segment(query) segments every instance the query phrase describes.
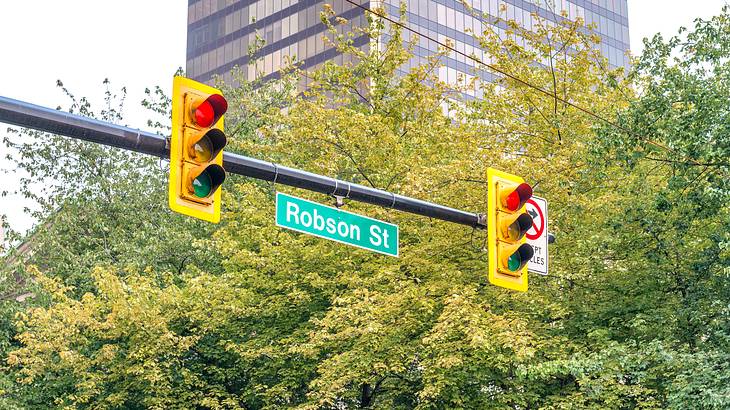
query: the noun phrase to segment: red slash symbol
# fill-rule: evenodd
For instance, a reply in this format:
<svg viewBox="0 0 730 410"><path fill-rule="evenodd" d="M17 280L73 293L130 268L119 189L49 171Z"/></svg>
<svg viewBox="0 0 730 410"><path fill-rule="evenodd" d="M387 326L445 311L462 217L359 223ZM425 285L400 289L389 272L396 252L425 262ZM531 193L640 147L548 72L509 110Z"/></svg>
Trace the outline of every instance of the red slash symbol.
<svg viewBox="0 0 730 410"><path fill-rule="evenodd" d="M533 240L539 238L542 234L544 230L545 226L544 217L542 211L538 205L533 199L529 199L526 204L531 204L534 209L529 209L528 212L533 218L533 224L531 229L525 235L528 239ZM539 217L540 226L538 227L535 222L536 217L540 216ZM533 229L536 233L530 233Z"/></svg>

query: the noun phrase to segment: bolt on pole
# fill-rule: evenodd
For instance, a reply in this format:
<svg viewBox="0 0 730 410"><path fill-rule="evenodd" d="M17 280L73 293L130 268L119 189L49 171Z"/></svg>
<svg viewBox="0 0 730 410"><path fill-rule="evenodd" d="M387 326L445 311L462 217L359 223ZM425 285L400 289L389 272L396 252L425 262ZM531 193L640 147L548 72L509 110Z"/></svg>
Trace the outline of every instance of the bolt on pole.
<svg viewBox="0 0 730 410"><path fill-rule="evenodd" d="M233 153L224 152L223 160L224 168L227 172L321 193L348 198L352 200L473 227L483 228L487 225L482 214L468 212L370 187L317 174ZM35 105L29 103L0 96L0 122L101 144L163 158L169 158L169 149L168 140L163 136L86 117Z"/></svg>

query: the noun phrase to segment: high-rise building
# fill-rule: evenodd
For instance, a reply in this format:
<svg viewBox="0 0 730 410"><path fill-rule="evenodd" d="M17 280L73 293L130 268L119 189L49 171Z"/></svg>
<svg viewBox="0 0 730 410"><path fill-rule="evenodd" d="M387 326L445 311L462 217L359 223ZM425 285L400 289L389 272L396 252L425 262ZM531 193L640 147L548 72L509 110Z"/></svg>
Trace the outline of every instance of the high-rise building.
<svg viewBox="0 0 730 410"><path fill-rule="evenodd" d="M247 79L252 79L256 69L269 78L276 77L286 58L295 56L304 68L311 69L330 59L342 63L344 57L321 40L326 28L319 17L324 5L329 4L337 15L349 21L339 30L347 30L367 23L363 10L344 0L189 0L188 17L187 75L199 81L208 81L216 74L230 81L230 70L235 66L246 68ZM439 41L450 39L461 52L481 54L478 45L468 32L481 32L486 24L494 24L496 16L520 22L526 27L533 26L533 13L548 21L557 22L564 18L573 19L581 17L589 24L596 24L596 32L601 38L600 49L612 67L628 67L629 37L627 11L627 0L466 0L474 9L468 12L460 0L406 0L408 27ZM474 62L453 53L442 61L444 65L439 72L440 78L453 83L460 73L472 74ZM437 51L437 43L421 37L413 59L402 68L403 73ZM357 0L365 7L371 9L382 6L391 17L398 18L401 0L385 0L371 1ZM247 67L249 60L249 45L254 44L257 34L266 43L256 56L261 57L258 68ZM372 45L366 36L360 35L354 39L356 46L366 49ZM505 31L506 26L502 23L497 23L497 30ZM491 80L489 73L483 73L484 80ZM476 91L471 97L480 97Z"/></svg>
<svg viewBox="0 0 730 410"><path fill-rule="evenodd" d="M331 47L326 47L321 38L327 27L321 22L320 14L325 4L330 4L337 15L350 21L343 29L366 24L363 10L352 5L343 0L326 1L318 0L189 0L188 17L187 64L186 72L188 76L199 81L208 82L214 74L221 75L224 80L230 80L230 70L235 66L245 68L248 79L254 79L255 69L269 77L275 77L287 58L295 57L306 70L332 59L342 62L343 56ZM261 58L258 67L247 67L249 62L249 48L255 44L258 35L265 44L256 56ZM366 36L361 36L355 41L358 46L367 47L368 40ZM370 2L363 2L366 8L370 6Z"/></svg>

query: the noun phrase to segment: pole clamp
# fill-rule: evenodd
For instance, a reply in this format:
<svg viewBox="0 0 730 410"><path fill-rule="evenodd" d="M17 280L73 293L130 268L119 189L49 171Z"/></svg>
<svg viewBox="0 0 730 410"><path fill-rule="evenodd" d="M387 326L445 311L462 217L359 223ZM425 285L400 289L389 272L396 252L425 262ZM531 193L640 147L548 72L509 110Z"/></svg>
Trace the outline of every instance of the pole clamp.
<svg viewBox="0 0 730 410"><path fill-rule="evenodd" d="M487 215L482 213L475 214L477 218L475 226L477 228L485 229L487 226Z"/></svg>
<svg viewBox="0 0 730 410"><path fill-rule="evenodd" d="M335 207L339 209L341 207L345 205L344 200L349 198L350 193L351 189L351 186L349 182L347 182L347 193L345 196L339 195L337 195L337 190L339 189L338 185L338 181L339 180L335 179L335 188L331 195L331 196L335 198Z"/></svg>

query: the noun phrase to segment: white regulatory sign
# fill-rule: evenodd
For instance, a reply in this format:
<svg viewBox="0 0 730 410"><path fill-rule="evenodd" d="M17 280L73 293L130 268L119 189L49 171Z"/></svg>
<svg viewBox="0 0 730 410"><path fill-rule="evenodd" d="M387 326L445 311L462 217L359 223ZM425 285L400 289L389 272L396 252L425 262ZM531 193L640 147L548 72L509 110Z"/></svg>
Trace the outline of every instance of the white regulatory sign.
<svg viewBox="0 0 730 410"><path fill-rule="evenodd" d="M548 221L547 202L545 199L534 196L526 202L526 211L533 219L533 226L526 232L527 243L533 246L534 251L534 255L528 264L528 271L544 275L548 275Z"/></svg>

